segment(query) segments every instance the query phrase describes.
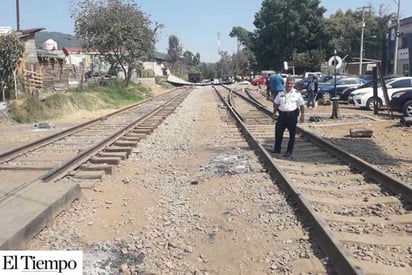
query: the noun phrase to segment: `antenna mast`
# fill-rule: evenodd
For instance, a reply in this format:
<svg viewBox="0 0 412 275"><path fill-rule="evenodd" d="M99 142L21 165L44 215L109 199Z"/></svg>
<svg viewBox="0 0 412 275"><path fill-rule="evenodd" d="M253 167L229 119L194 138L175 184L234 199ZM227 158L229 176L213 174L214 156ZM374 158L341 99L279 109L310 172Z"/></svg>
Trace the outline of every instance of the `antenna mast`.
<svg viewBox="0 0 412 275"><path fill-rule="evenodd" d="M217 35L217 39L218 53L218 57L219 57L221 53L220 44L220 32L218 32Z"/></svg>

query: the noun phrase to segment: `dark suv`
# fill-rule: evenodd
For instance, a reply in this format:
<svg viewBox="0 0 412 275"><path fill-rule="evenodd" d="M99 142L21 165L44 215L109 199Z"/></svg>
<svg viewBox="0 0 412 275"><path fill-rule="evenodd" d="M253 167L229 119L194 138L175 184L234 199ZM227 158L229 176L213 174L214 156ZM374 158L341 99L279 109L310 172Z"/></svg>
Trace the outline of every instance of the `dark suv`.
<svg viewBox="0 0 412 275"><path fill-rule="evenodd" d="M401 113L406 117L412 117L412 88L405 88L404 90L394 93L391 98L390 105L393 111L395 111Z"/></svg>

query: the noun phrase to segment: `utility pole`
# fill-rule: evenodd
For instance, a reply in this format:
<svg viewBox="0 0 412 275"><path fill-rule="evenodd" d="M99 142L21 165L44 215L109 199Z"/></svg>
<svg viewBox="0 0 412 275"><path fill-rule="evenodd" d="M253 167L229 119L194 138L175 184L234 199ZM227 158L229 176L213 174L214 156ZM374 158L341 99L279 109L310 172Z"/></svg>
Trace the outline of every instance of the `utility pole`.
<svg viewBox="0 0 412 275"><path fill-rule="evenodd" d="M217 35L217 44L218 50L217 48L218 52L218 58L220 55L220 32L218 32Z"/></svg>
<svg viewBox="0 0 412 275"><path fill-rule="evenodd" d="M334 63L333 61L334 67L334 90L332 100L332 114L331 118L334 119L338 119L339 115L339 108L338 99L336 96L336 83L337 65L338 65L337 58L337 51L335 48L334 53Z"/></svg>
<svg viewBox="0 0 412 275"><path fill-rule="evenodd" d="M20 31L20 11L19 4L19 0L16 0L16 13L17 27L17 31Z"/></svg>
<svg viewBox="0 0 412 275"><path fill-rule="evenodd" d="M363 62L363 58L364 36L365 23L364 19L365 9L371 9L371 5L369 4L368 6L364 6L356 9L362 9L362 14L361 37L360 50L360 54L359 71L359 75L363 74L362 73Z"/></svg>
<svg viewBox="0 0 412 275"><path fill-rule="evenodd" d="M397 20L395 37L395 41L394 60L394 65L393 72L396 76L397 73L398 57L399 37L400 35L400 0L397 0Z"/></svg>
<svg viewBox="0 0 412 275"><path fill-rule="evenodd" d="M224 62L224 50L223 52L220 48L220 32L218 32L217 34L218 42L217 40L218 44L218 55L221 59L222 64L221 73L221 78L223 79Z"/></svg>

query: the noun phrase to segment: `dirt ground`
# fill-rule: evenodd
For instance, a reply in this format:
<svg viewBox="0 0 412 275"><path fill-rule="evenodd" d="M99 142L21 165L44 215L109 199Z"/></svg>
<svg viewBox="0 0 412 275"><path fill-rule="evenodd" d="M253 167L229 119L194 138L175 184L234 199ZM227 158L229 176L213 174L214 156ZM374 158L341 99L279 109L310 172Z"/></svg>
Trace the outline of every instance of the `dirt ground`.
<svg viewBox="0 0 412 275"><path fill-rule="evenodd" d="M412 185L412 127L403 126L400 122L401 116L395 112L393 118L386 111L382 110L375 116L371 111L359 110L351 106L343 104L340 107L340 114L343 119L334 120L329 118L331 115L331 106L318 106L316 111L308 110L307 119L312 113L323 112L326 117L322 123L307 123L304 127L326 138L331 142L349 152L373 164L400 179L406 183ZM353 129L363 129L372 130L373 134L371 138L366 137L354 138L350 137L350 131ZM360 121L346 121L345 116L349 116L353 114L362 117ZM363 118L369 119L365 121Z"/></svg>

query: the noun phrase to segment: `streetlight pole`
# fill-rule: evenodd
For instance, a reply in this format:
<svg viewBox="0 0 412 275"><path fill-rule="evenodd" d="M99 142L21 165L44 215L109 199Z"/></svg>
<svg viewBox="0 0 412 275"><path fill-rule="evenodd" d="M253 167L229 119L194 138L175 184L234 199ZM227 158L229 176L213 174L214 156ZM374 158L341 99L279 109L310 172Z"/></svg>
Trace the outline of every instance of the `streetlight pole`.
<svg viewBox="0 0 412 275"><path fill-rule="evenodd" d="M361 35L360 52L359 72L359 77L362 73L363 59L363 47L364 40L363 42L364 36L365 23L364 20L364 9L362 9L362 18Z"/></svg>
<svg viewBox="0 0 412 275"><path fill-rule="evenodd" d="M338 113L338 104L336 94L336 84L337 66L338 65L337 58L337 51L335 48L334 53L334 63L333 61L334 67L334 88L332 100L332 114L331 118L334 119L338 119L339 114Z"/></svg>
<svg viewBox="0 0 412 275"><path fill-rule="evenodd" d="M395 41L394 60L394 69L393 67L394 74L397 74L398 56L399 39L400 33L400 20L399 16L400 12L400 0L397 0L397 21L395 37Z"/></svg>
<svg viewBox="0 0 412 275"><path fill-rule="evenodd" d="M17 27L17 31L20 31L20 9L19 0L16 0L16 15Z"/></svg>
<svg viewBox="0 0 412 275"><path fill-rule="evenodd" d="M359 71L359 75L361 75L362 74L363 58L364 36L365 22L364 18L365 10L366 9L371 9L371 5L367 5L369 6L366 6L358 8L358 9L362 9L362 14L361 37L360 50L360 54Z"/></svg>

